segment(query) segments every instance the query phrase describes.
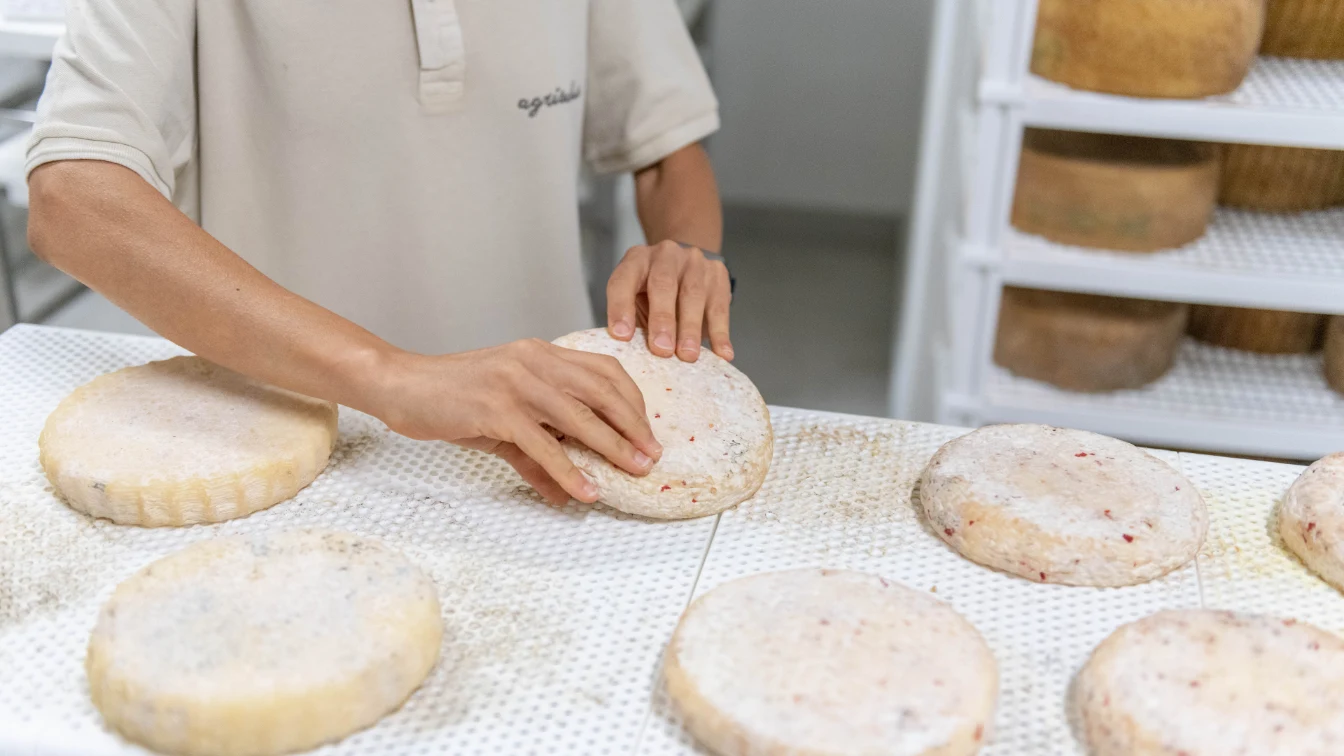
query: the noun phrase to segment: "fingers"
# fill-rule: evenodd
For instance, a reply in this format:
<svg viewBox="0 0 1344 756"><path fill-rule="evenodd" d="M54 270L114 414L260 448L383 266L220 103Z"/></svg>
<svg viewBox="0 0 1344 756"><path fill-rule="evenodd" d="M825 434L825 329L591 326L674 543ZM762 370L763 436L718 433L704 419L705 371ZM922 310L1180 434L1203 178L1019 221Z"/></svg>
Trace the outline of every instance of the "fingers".
<svg viewBox="0 0 1344 756"><path fill-rule="evenodd" d="M668 252L654 255L649 271L646 289L649 303L648 328L647 336L649 349L657 356L668 357L674 354L675 347L678 291L684 260L680 248L668 241L666 244L676 249L676 253Z"/></svg>
<svg viewBox="0 0 1344 756"><path fill-rule="evenodd" d="M710 271L701 258L689 265L682 279L678 299L678 327L677 356L684 361L693 362L697 360L700 352L702 336L702 326L708 290L708 279Z"/></svg>
<svg viewBox="0 0 1344 756"><path fill-rule="evenodd" d="M634 334L637 322L636 298L643 290L649 271L651 253L649 247L631 247L613 272L607 286L608 329L613 338L624 341L630 339Z"/></svg>
<svg viewBox="0 0 1344 756"><path fill-rule="evenodd" d="M732 297L730 281L726 266L716 262L711 264L711 282L706 302L705 317L705 328L713 351L723 359L731 361L734 356L734 351L729 335L730 306Z"/></svg>
<svg viewBox="0 0 1344 756"><path fill-rule="evenodd" d="M626 438L595 412L593 405L625 408L618 411L631 415L633 411L610 383L590 375L578 380L607 384L603 386L592 385L575 387L582 399L547 386L538 381L536 386L529 394L534 407L545 423L592 449L619 467L634 475L645 475L653 465L653 458L638 449Z"/></svg>
<svg viewBox="0 0 1344 756"><path fill-rule="evenodd" d="M615 358L608 356L572 350L564 350L560 353L564 359L593 372L610 382L635 412L635 416L644 420L640 426L647 426L646 407L642 393L637 385ZM662 447L652 450L641 445L644 450L657 457ZM626 435L639 446L642 439ZM625 425L621 424L617 429L624 432ZM605 413L606 407L595 407ZM632 430L639 429L632 426Z"/></svg>
<svg viewBox="0 0 1344 756"><path fill-rule="evenodd" d="M559 442L538 424L526 417L519 417L512 422L514 443L571 497L585 503L594 503L598 495L597 487L568 459Z"/></svg>
<svg viewBox="0 0 1344 756"><path fill-rule="evenodd" d="M547 502L558 505L567 503L570 497L563 487L552 478L541 465L529 457L517 446L511 443L502 443L491 450L516 470L526 483L532 486Z"/></svg>

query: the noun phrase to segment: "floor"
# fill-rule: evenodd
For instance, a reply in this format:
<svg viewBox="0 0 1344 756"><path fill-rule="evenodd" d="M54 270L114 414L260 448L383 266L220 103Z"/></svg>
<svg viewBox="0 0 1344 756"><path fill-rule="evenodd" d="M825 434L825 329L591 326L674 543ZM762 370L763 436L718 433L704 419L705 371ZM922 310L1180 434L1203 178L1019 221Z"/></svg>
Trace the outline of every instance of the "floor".
<svg viewBox="0 0 1344 756"><path fill-rule="evenodd" d="M739 284L731 320L738 366L754 380L769 403L781 405L868 415L885 415L894 306L899 223L893 219L771 209L733 208L727 209L725 250ZM86 291L45 321L51 325L146 335L153 332L94 292Z"/></svg>

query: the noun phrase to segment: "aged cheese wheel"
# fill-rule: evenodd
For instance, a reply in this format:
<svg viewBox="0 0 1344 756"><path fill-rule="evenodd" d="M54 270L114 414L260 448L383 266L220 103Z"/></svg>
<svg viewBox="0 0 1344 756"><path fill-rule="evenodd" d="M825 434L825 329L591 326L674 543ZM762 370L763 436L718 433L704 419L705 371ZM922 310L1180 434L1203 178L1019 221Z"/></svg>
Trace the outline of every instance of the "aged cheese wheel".
<svg viewBox="0 0 1344 756"><path fill-rule="evenodd" d="M1182 304L1004 287L994 355L994 362L1021 376L1043 381L1069 390L1091 392L1138 388L1162 377L1174 363L1190 306Z"/></svg>
<svg viewBox="0 0 1344 756"><path fill-rule="evenodd" d="M1278 529L1285 544L1311 569L1336 588L1344 592L1344 452L1327 456L1311 465L1290 487L1277 511Z"/></svg>
<svg viewBox="0 0 1344 756"><path fill-rule="evenodd" d="M250 514L294 496L324 469L336 439L337 406L264 385L195 357L179 357L106 374L77 389L50 414L39 440L41 464L54 487L75 510L123 524L155 526L217 522Z"/></svg>
<svg viewBox="0 0 1344 756"><path fill-rule="evenodd" d="M853 756L876 754L891 756L966 756L977 753L989 734L997 693L997 666L990 650L975 628L942 601L884 578L850 571L804 569L753 575L720 585L695 601L683 616L667 650L664 673L667 690L690 732L719 756Z"/></svg>
<svg viewBox="0 0 1344 756"><path fill-rule="evenodd" d="M636 477L616 467L599 454L569 438L564 444L570 460L597 485L600 502L627 513L662 519L682 519L716 514L753 496L763 483L773 454L773 437L768 408L755 386L741 371L711 352L703 349L695 364L651 354L642 330L628 342L617 341L600 328L570 334L554 341L558 346L615 357L641 390L652 430L665 451L647 476Z"/></svg>
<svg viewBox="0 0 1344 756"><path fill-rule="evenodd" d="M1310 353L1319 347L1325 316L1316 314L1216 306L1196 305L1191 308L1188 330L1189 334L1200 341L1228 348L1271 354Z"/></svg>
<svg viewBox="0 0 1344 756"><path fill-rule="evenodd" d="M1040 0L1030 69L1035 74L1079 89L1142 97L1195 98L1229 92L1238 87L1253 64L1263 28L1265 0Z"/></svg>
<svg viewBox="0 0 1344 756"><path fill-rule="evenodd" d="M1222 171L1218 202L1223 205L1259 211L1290 212L1313 210L1344 203L1344 150L1330 150L1233 144L1222 147Z"/></svg>
<svg viewBox="0 0 1344 756"><path fill-rule="evenodd" d="M1267 55L1321 59L1344 59L1344 0L1269 0L1266 25L1260 53Z"/></svg>
<svg viewBox="0 0 1344 756"><path fill-rule="evenodd" d="M1327 333L1325 341L1325 373L1328 382L1334 390L1344 394L1344 316L1332 316L1328 322Z"/></svg>
<svg viewBox="0 0 1344 756"><path fill-rule="evenodd" d="M934 455L921 476L919 497L930 525L941 539L972 561L1034 581L1093 586L1124 586L1150 581L1193 560L1207 534L1208 518L1205 503L1196 488L1181 474L1157 458L1125 442L1089 432L1025 424L987 426L947 443Z"/></svg>
<svg viewBox="0 0 1344 756"><path fill-rule="evenodd" d="M1296 756L1335 756L1344 740L1344 641L1332 634L1295 620L1218 611L1181 610L1158 613L1119 628L1100 644L1077 677L1074 698L1089 751L1094 756L1284 754Z"/></svg>
<svg viewBox="0 0 1344 756"><path fill-rule="evenodd" d="M118 586L98 617L88 648L86 667L92 701L108 723L130 740L161 752L189 756L267 756L312 748L368 726L399 706L420 685L437 660L443 625L435 585L415 565L377 541L345 534L301 531L206 540L152 563Z"/></svg>
<svg viewBox="0 0 1344 756"><path fill-rule="evenodd" d="M1203 236L1216 203L1219 170L1218 145L1195 142L1036 129L1026 129L1012 210L1012 223L1016 228L1061 243L1098 248L1145 252L1180 246Z"/></svg>

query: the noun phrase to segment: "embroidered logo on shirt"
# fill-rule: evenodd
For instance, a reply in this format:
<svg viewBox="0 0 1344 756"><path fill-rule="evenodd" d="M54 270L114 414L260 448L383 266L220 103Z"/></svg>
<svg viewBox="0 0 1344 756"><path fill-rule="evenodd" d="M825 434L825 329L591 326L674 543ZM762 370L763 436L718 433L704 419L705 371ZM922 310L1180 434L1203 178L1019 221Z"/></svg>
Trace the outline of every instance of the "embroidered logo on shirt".
<svg viewBox="0 0 1344 756"><path fill-rule="evenodd" d="M558 87L552 92L545 95L531 98L523 98L518 101L518 108L528 113L529 118L535 117L543 107L550 107L567 103L579 99L582 93L581 89L575 82L571 82L569 89L565 90Z"/></svg>

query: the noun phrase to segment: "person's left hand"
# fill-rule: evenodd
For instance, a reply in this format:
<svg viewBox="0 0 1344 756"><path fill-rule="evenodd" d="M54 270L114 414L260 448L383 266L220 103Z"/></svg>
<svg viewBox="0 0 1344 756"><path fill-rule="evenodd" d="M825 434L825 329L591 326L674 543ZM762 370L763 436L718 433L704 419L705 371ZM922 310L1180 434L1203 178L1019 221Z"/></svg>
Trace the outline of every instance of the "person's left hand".
<svg viewBox="0 0 1344 756"><path fill-rule="evenodd" d="M629 341L638 326L645 326L650 352L667 358L675 354L684 361L693 362L699 357L702 340L707 337L715 354L732 361L734 353L729 337L729 312L732 295L728 270L722 262L707 260L701 250L671 241L664 241L654 245L631 247L612 273L607 286L608 331L616 340Z"/></svg>

